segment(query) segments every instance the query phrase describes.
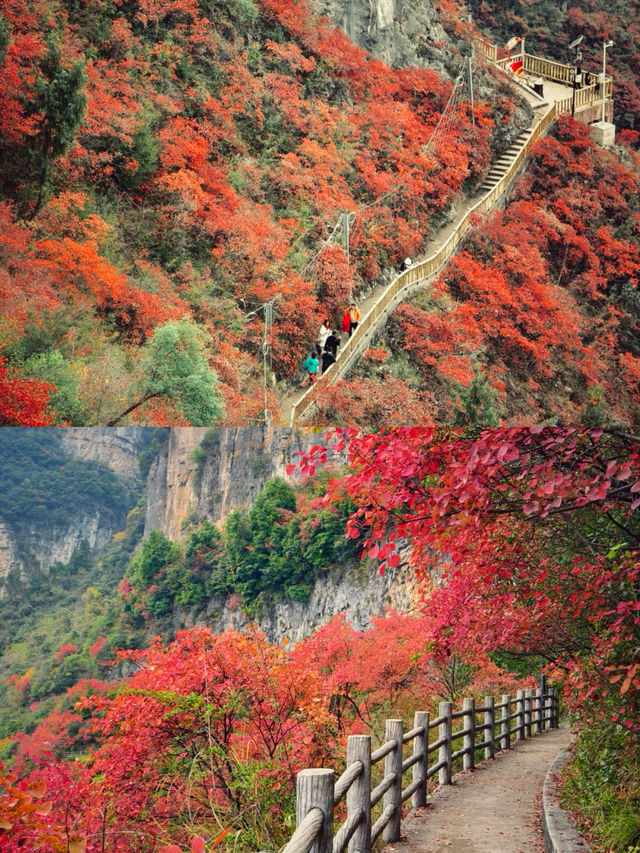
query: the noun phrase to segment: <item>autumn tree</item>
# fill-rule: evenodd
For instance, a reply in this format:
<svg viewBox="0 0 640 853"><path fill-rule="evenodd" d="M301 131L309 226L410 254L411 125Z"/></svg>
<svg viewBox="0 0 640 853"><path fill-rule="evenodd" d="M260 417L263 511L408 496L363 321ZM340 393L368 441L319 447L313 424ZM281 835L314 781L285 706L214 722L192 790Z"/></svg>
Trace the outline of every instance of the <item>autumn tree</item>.
<svg viewBox="0 0 640 853"><path fill-rule="evenodd" d="M46 383L30 379L23 379L7 369L2 358L0 361L0 426L48 426L53 425L54 421L53 415L48 411L48 405L51 393L55 391L55 387Z"/></svg>
<svg viewBox="0 0 640 853"><path fill-rule="evenodd" d="M504 649L517 654L535 653L550 661L575 712L596 719L607 712L631 731L637 728L640 681L635 657L640 623L637 605L640 486L640 439L636 435L614 431L543 428L498 429L469 435L411 428L366 435L344 430L336 446L347 447L354 472L333 485L334 498L346 493L358 507L349 524L349 535L362 540L364 554L381 561L382 568L400 563L394 546L400 537L410 539L416 570L429 587L434 552L450 557L441 586L427 592L433 637L442 649ZM303 462L303 471L313 472L316 460L326 458L327 449L316 448Z"/></svg>

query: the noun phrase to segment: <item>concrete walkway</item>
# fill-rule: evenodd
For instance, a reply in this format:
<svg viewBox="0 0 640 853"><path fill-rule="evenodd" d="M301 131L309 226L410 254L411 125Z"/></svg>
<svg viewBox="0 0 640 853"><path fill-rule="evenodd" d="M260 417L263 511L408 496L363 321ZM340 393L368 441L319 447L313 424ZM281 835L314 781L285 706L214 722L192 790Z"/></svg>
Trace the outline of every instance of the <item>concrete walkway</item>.
<svg viewBox="0 0 640 853"><path fill-rule="evenodd" d="M566 726L537 735L514 745L511 750L499 752L494 760L485 761L474 770L461 773L454 777L454 785L440 787L429 800L426 809L415 810L402 824L402 841L387 846L384 852L407 853L537 853L544 850L540 810L541 793L546 773L556 757L569 743L570 735Z"/></svg>

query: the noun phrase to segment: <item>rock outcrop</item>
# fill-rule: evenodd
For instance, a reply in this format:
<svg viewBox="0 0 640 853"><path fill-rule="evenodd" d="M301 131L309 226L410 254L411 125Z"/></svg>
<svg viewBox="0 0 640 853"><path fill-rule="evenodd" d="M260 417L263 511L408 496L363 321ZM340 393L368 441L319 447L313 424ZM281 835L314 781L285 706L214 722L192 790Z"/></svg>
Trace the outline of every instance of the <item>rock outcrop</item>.
<svg viewBox="0 0 640 853"><path fill-rule="evenodd" d="M317 435L297 429L256 427L202 429L201 428L172 429L166 451L155 460L150 469L147 486L147 510L145 534L155 528L174 541L184 538L185 523L206 519L214 523L220 521L234 508L249 508L268 479L276 475L287 479L286 466L297 459L296 455L318 441Z"/></svg>
<svg viewBox="0 0 640 853"><path fill-rule="evenodd" d="M149 442L152 428L142 427L133 427L121 428L71 428L63 431L62 444L66 451L80 459L97 461L109 468L119 476L129 481L139 480L138 456Z"/></svg>
<svg viewBox="0 0 640 853"><path fill-rule="evenodd" d="M46 573L54 562L66 563L84 540L94 554L101 552L121 527L114 515L97 511L70 515L64 525L27 525L19 536L8 523L0 523L0 599L6 596L10 577L17 591L33 571ZM98 462L110 469L131 487L142 488L138 465L138 455L148 444L153 430L146 428L71 428L62 431L62 446L67 453L80 459ZM127 508L123 507L121 522Z"/></svg>
<svg viewBox="0 0 640 853"><path fill-rule="evenodd" d="M354 628L360 631L370 625L373 617L383 615L390 609L402 612L410 611L417 603L417 584L414 576L405 563L381 576L374 565L352 566L326 572L316 579L308 600L304 603L283 599L272 602L262 607L256 619L257 626L271 642L297 641L307 637L339 613L343 613ZM205 615L191 621L187 614L181 614L185 624L209 625L218 633L228 628L245 630L249 623L247 616L235 604L233 598L226 602L212 600Z"/></svg>
<svg viewBox="0 0 640 853"><path fill-rule="evenodd" d="M414 2L407 0L316 0L316 7L349 36L350 40L367 50L373 56L392 66L423 66L432 68L445 77L451 74L453 54L459 55L460 47L443 28L439 13L429 0Z"/></svg>

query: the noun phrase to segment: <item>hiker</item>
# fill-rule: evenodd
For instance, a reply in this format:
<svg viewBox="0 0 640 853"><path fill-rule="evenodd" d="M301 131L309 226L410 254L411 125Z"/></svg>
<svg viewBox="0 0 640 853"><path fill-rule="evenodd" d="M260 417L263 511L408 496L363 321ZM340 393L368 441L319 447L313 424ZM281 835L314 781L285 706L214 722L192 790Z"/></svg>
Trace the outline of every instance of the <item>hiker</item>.
<svg viewBox="0 0 640 853"><path fill-rule="evenodd" d="M573 84L574 89L581 89L583 81L583 77L582 70L580 65L578 65L575 70Z"/></svg>
<svg viewBox="0 0 640 853"><path fill-rule="evenodd" d="M327 350L333 354L334 358L337 358L337 350L341 343L341 339L337 330L333 330L325 342L325 351Z"/></svg>
<svg viewBox="0 0 640 853"><path fill-rule="evenodd" d="M311 351L308 358L304 361L303 368L308 374L308 380L303 381L300 387L304 387L308 384L309 386L313 385L318 371L319 363L318 359L316 356L315 352Z"/></svg>
<svg viewBox="0 0 640 853"><path fill-rule="evenodd" d="M360 321L360 313L355 304L351 304L349 307L349 316L350 320L349 331L349 336L350 338L357 327Z"/></svg>
<svg viewBox="0 0 640 853"><path fill-rule="evenodd" d="M341 324L341 328L343 332L349 333L350 325L351 321L350 314L351 305L345 311L342 320Z"/></svg>
<svg viewBox="0 0 640 853"><path fill-rule="evenodd" d="M318 336L318 354L321 355L325 348L327 338L331 335L331 330L328 319L325 319L322 324L319 331Z"/></svg>
<svg viewBox="0 0 640 853"><path fill-rule="evenodd" d="M332 351L326 347L322 354L322 374L332 365L330 364L335 364L336 358Z"/></svg>

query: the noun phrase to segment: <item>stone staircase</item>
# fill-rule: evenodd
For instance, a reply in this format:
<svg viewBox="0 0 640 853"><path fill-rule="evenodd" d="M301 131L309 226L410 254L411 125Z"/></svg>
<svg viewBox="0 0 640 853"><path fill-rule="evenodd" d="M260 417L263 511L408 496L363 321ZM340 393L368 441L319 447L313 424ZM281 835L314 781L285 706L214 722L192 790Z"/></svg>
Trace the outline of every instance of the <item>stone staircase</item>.
<svg viewBox="0 0 640 853"><path fill-rule="evenodd" d="M520 152L525 146L528 139L532 131L531 127L520 133L518 137L502 155L499 159L493 162L489 171L483 182L478 189L477 194L482 195L492 189L502 179L518 156Z"/></svg>

